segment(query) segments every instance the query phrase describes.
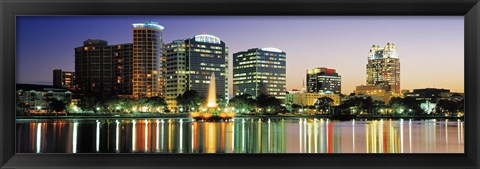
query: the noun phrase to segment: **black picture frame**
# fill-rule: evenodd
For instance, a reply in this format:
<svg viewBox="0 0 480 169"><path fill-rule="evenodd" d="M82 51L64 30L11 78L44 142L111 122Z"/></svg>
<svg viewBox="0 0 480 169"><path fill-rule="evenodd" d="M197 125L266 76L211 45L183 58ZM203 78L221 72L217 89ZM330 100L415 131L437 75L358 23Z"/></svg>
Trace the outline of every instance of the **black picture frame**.
<svg viewBox="0 0 480 169"><path fill-rule="evenodd" d="M0 0L1 24L0 59L0 164L1 168L473 168L479 168L480 157L479 138L480 120L478 115L479 109L479 75L480 7L479 0L201 0L102 0ZM117 154L15 154L15 147L15 22L15 17L21 15L412 15L456 15L465 17L465 79L465 154L254 154Z"/></svg>

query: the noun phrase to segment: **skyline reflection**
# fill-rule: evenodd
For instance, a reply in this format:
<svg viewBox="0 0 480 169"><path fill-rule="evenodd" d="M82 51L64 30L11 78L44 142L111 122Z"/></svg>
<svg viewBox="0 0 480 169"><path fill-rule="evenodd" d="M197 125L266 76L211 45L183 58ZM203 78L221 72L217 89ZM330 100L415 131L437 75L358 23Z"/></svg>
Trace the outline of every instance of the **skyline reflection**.
<svg viewBox="0 0 480 169"><path fill-rule="evenodd" d="M224 122L193 122L189 119L138 119L132 120L124 119L84 120L23 120L17 121L17 152L22 153L464 153L464 122L452 120L426 120L422 121L402 120L366 120L334 121L327 119L304 118L292 119L273 118L269 119L238 118L234 121Z"/></svg>

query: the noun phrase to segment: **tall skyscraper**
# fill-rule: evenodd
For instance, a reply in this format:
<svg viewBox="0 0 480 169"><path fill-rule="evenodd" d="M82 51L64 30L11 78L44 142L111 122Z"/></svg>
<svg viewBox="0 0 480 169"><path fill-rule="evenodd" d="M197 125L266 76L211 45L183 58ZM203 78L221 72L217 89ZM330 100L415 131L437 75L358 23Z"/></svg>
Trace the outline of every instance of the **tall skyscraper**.
<svg viewBox="0 0 480 169"><path fill-rule="evenodd" d="M170 108L175 108L177 104L175 100L177 96L182 94L188 90L194 90L198 92L201 97L206 98L208 90L209 80L212 72L215 74L217 94L217 98L228 99L228 49L223 41L219 38L215 36L206 34L201 34L188 39L182 40L177 40L164 46L164 54L166 62L166 86L166 101Z"/></svg>
<svg viewBox="0 0 480 169"><path fill-rule="evenodd" d="M124 76L124 68L127 60L131 57L131 44L108 45L108 42L104 40L92 39L85 40L83 46L75 48L75 70L76 80L75 80L79 90L89 93L100 93L108 95L116 95L129 94L127 90L121 90L126 87L122 83Z"/></svg>
<svg viewBox="0 0 480 169"><path fill-rule="evenodd" d="M367 85L373 85L380 86L384 89L389 92L400 93L400 63L396 46L392 43L388 43L383 49L378 45L373 45L370 50L368 58L367 69Z"/></svg>
<svg viewBox="0 0 480 169"><path fill-rule="evenodd" d="M163 85L162 83L163 81L161 69L161 58L162 38L162 34L164 27L155 22L150 21L143 23L137 23L133 24L133 63L132 67L133 73L133 97L146 97L163 96L162 89Z"/></svg>
<svg viewBox="0 0 480 169"><path fill-rule="evenodd" d="M75 63L76 83L79 89L88 93L100 93L110 95L116 95L130 97L146 97L163 96L163 82L161 50L162 46L162 32L164 28L156 23L151 21L149 22L133 24L133 43L110 45L105 40L91 39L85 41L83 46L75 48Z"/></svg>
<svg viewBox="0 0 480 169"><path fill-rule="evenodd" d="M337 73L335 69L331 69L322 67L319 68L307 69L306 75L307 81L307 92L312 93L330 93L341 94L341 76Z"/></svg>
<svg viewBox="0 0 480 169"><path fill-rule="evenodd" d="M234 95L250 94L255 97L261 94L271 95L283 101L285 100L286 88L286 53L280 49L274 48L254 48L246 51L241 51L233 54L233 89Z"/></svg>
<svg viewBox="0 0 480 169"><path fill-rule="evenodd" d="M187 79L188 74L187 69L187 59L186 44L185 40L177 40L170 43L164 45L163 54L166 58L166 70L165 77L166 75L165 82L165 99L169 108L175 109L176 105L176 97L184 93L188 88L188 83Z"/></svg>

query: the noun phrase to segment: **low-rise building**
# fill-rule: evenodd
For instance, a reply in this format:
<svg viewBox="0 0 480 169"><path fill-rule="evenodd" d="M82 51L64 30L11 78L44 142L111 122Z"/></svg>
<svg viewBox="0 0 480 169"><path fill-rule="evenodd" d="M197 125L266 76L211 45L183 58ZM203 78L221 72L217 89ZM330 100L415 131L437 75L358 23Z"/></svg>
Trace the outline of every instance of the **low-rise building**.
<svg viewBox="0 0 480 169"><path fill-rule="evenodd" d="M404 96L400 93L397 93L392 91L388 91L388 90L381 86L375 85L363 85L359 86L356 86L355 95L364 95L369 96L374 100L385 102L385 104L388 104L391 98L396 97L402 97Z"/></svg>
<svg viewBox="0 0 480 169"><path fill-rule="evenodd" d="M58 87L62 87L66 88L70 90L74 90L76 89L75 78L76 80L75 73L76 72L68 71L64 71L61 69L57 69L53 70L53 86Z"/></svg>
<svg viewBox="0 0 480 169"><path fill-rule="evenodd" d="M451 91L448 89L442 89L430 88L426 88L424 89L413 89L413 91L404 94L405 97L412 97L416 99L417 100L421 100L423 101L428 100L429 102L436 103L438 100L451 97L454 94L449 92Z"/></svg>
<svg viewBox="0 0 480 169"><path fill-rule="evenodd" d="M341 101L340 99L340 95L335 94L331 93L300 93L292 92L294 93L289 92L286 96L286 107L289 111L290 110L292 109L292 105L296 104L302 106L313 106L317 100L318 98L327 97L332 99L333 101L333 106L339 106Z"/></svg>
<svg viewBox="0 0 480 169"><path fill-rule="evenodd" d="M63 102L67 104L71 102L72 98L72 92L64 88L47 85L23 84L16 84L17 102L17 110L35 114L36 113L47 113L50 108L50 102L55 99Z"/></svg>

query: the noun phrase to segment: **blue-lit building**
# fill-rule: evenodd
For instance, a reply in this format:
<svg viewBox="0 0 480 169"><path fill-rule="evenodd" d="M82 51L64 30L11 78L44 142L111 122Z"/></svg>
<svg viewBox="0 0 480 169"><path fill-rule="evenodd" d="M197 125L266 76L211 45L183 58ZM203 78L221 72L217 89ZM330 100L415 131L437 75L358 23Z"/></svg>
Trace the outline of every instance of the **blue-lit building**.
<svg viewBox="0 0 480 169"><path fill-rule="evenodd" d="M285 100L286 88L286 53L280 49L274 48L255 48L245 51L241 51L233 54L233 89L234 95L239 95L248 94L255 97L261 94L271 95L283 101Z"/></svg>
<svg viewBox="0 0 480 169"><path fill-rule="evenodd" d="M188 39L182 40L176 40L171 43L164 45L163 53L166 59L165 65L166 69L165 79L166 81L165 86L166 100L169 108L174 109L176 108L176 97L188 90L194 90L198 92L201 97L206 98L208 91L209 80L212 73L215 73L217 94L217 98L228 99L228 49L223 41L219 38L213 35L205 34L200 34Z"/></svg>

